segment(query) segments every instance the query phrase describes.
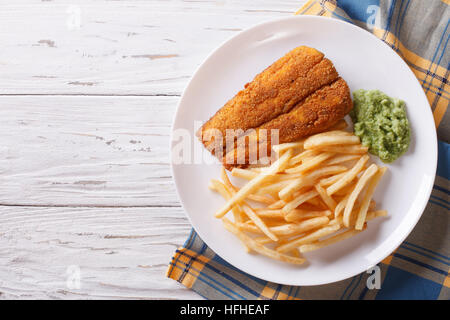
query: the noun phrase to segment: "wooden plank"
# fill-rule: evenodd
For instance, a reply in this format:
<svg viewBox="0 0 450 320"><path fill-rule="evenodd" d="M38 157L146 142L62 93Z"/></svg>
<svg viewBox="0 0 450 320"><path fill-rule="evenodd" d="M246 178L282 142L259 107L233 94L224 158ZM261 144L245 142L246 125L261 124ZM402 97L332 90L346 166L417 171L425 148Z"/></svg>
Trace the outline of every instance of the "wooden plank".
<svg viewBox="0 0 450 320"><path fill-rule="evenodd" d="M67 96L2 96L0 102L0 204L8 205L91 206L179 206L172 179L169 162L169 150L170 128L178 97L109 97Z"/></svg>
<svg viewBox="0 0 450 320"><path fill-rule="evenodd" d="M251 1L184 1L180 0L164 1L137 1L133 0L111 1L72 0L56 1L20 0L0 4L0 39L2 46L0 53L0 94L52 94L179 95L196 69L213 49L239 31L261 22L291 14L304 2L296 0L274 1L267 0Z"/></svg>
<svg viewBox="0 0 450 320"><path fill-rule="evenodd" d="M0 299L129 299L200 299L198 295L172 280L165 277L167 266L176 248L184 243L191 228L181 208L68 208L0 207Z"/></svg>

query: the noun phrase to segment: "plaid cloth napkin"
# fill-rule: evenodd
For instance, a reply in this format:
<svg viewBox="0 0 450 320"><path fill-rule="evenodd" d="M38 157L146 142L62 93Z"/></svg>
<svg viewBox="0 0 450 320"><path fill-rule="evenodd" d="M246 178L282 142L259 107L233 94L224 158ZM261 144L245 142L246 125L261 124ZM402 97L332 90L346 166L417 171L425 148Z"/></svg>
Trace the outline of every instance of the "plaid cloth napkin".
<svg viewBox="0 0 450 320"><path fill-rule="evenodd" d="M174 279L208 299L445 299L450 300L450 280L449 276L450 258L449 226L450 200L449 172L450 156L449 134L450 128L449 114L445 112L449 104L450 90L448 82L450 57L447 48L450 35L449 22L450 15L449 0L392 0L388 1L378 0L313 0L306 3L296 14L318 15L341 19L367 29L393 48L408 64L422 85L431 105L439 137L439 156L436 180L428 205L421 219L409 237L387 258L378 265L381 271L381 289L368 289L365 283L370 273L364 273L342 281L326 285L316 286L288 286L264 281L249 275L235 268L216 255L199 237L193 229L184 245L176 251L167 271L167 277Z"/></svg>

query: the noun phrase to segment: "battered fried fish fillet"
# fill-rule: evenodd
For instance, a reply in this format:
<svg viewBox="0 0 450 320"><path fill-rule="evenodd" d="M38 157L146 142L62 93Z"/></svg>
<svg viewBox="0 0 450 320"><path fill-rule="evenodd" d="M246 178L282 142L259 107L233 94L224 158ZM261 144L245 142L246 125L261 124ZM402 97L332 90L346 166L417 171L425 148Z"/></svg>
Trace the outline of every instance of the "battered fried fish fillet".
<svg viewBox="0 0 450 320"><path fill-rule="evenodd" d="M344 117L352 108L352 102L349 89L346 83L343 79L339 78L337 81L318 90L301 102L296 105L290 112L282 114L270 121L263 124L247 135L239 138L234 149L226 154L222 160L225 167L230 170L234 167L247 167L253 160L257 160L260 154L260 149L265 148L265 154L270 155L272 139L270 134L270 130L275 129L279 129L279 143L292 142L309 135L323 131L331 127L338 121Z"/></svg>
<svg viewBox="0 0 450 320"><path fill-rule="evenodd" d="M208 121L198 130L197 135L203 144L213 153L226 145L226 130L231 129L244 131L250 128L255 128L290 110L299 102L323 86L331 83L338 78L338 74L330 60L324 58L324 54L315 49L303 46L294 49L281 58L255 77L253 81L246 84L244 88L230 100ZM215 133L220 132L222 139L215 139ZM231 140L235 139L231 136Z"/></svg>

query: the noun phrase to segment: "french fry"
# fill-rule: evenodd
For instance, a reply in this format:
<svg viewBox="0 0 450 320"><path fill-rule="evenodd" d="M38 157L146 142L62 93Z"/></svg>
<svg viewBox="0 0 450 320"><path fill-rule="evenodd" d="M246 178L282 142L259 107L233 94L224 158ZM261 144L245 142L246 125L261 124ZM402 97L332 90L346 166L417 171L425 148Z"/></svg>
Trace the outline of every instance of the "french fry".
<svg viewBox="0 0 450 320"><path fill-rule="evenodd" d="M275 202L272 198L262 195L251 194L247 196L248 199L256 202L263 203L269 205ZM224 168L222 167L221 175L222 179L227 187L237 192L238 191L241 189L237 187L232 184L228 177Z"/></svg>
<svg viewBox="0 0 450 320"><path fill-rule="evenodd" d="M251 233L260 235L264 235L260 228L256 227L253 223L249 223L235 222L236 226L240 229L238 230L245 231ZM273 241L272 238L271 240Z"/></svg>
<svg viewBox="0 0 450 320"><path fill-rule="evenodd" d="M269 228L270 232L278 236L291 236L303 233L310 230L323 226L329 223L329 218L325 216L316 217L298 222L299 223L291 223L275 226ZM242 230L256 234L264 234L260 228L255 225L250 224L246 223L237 223L237 226Z"/></svg>
<svg viewBox="0 0 450 320"><path fill-rule="evenodd" d="M288 163L293 151L289 150L285 153L276 161L269 167L267 171L259 175L250 181L230 198L225 205L215 213L215 218L221 218L235 205L241 201L249 194L256 190L259 186L261 184L267 180L272 175L278 172L283 170Z"/></svg>
<svg viewBox="0 0 450 320"><path fill-rule="evenodd" d="M375 174L378 170L377 164L373 164L368 167L359 179L355 187L349 197L343 213L343 222L344 226L349 227L350 223L350 218L356 199L366 185Z"/></svg>
<svg viewBox="0 0 450 320"><path fill-rule="evenodd" d="M229 231L234 234L247 246L252 250L270 258L290 263L297 264L303 264L306 260L300 257L300 258L287 255L281 253L270 249L259 243L255 241L244 233L239 230L232 222L225 218L221 220L223 220L224 227Z"/></svg>
<svg viewBox="0 0 450 320"><path fill-rule="evenodd" d="M378 210L376 211L369 211L366 216L365 222L367 222L375 218L387 216L387 211L385 210ZM330 224L339 224L342 228L343 224L343 219L341 216L330 221ZM350 218L350 222L349 224L350 228L354 228L356 222L357 216L352 214ZM359 208L356 209L358 210L354 210L354 212L358 212Z"/></svg>
<svg viewBox="0 0 450 320"><path fill-rule="evenodd" d="M334 236L328 238L324 240L314 242L310 244L306 244L299 247L298 250L302 253L313 251L330 245L340 241L344 240L353 236L359 233L364 230L359 230L351 229L344 232L338 234Z"/></svg>
<svg viewBox="0 0 450 320"><path fill-rule="evenodd" d="M317 155L313 156L304 157L304 159L302 160L302 164L303 164L310 161L314 159ZM295 168L290 168L287 170L291 170ZM298 171L298 173L300 173L303 171ZM289 172L291 173L294 171ZM305 171L307 170L302 170ZM298 166L300 166L299 164Z"/></svg>
<svg viewBox="0 0 450 320"><path fill-rule="evenodd" d="M309 219L301 221L297 223L286 224L282 226L277 227L273 227L271 230L278 235L286 236L290 236L308 231L319 227L327 224L330 220L325 215L320 217L316 217Z"/></svg>
<svg viewBox="0 0 450 320"><path fill-rule="evenodd" d="M282 210L286 214L288 213L304 202L308 200L317 196L318 196L318 192L315 190L311 190L311 191L303 193L296 197L285 205Z"/></svg>
<svg viewBox="0 0 450 320"><path fill-rule="evenodd" d="M294 192L299 190L304 187L311 186L315 184L317 180L324 176L341 172L348 170L345 166L329 166L327 167L323 167L292 181L277 194L282 199L286 200L290 198Z"/></svg>
<svg viewBox="0 0 450 320"><path fill-rule="evenodd" d="M265 245L263 244L285 243L289 237L284 237L280 236L278 242L275 242L266 236L262 235L263 236L257 236L252 239L259 243Z"/></svg>
<svg viewBox="0 0 450 320"><path fill-rule="evenodd" d="M317 155L317 152L313 150L306 150L297 155L293 157L292 158L289 163L289 166L293 166L301 162L306 158Z"/></svg>
<svg viewBox="0 0 450 320"><path fill-rule="evenodd" d="M374 218L379 217L384 217L388 215L388 212L385 210L376 210L378 211L373 211L368 213L366 219L366 221L368 221Z"/></svg>
<svg viewBox="0 0 450 320"><path fill-rule="evenodd" d="M340 197L344 197L352 191L356 183L357 179L355 178L346 186L336 191L333 195L333 196Z"/></svg>
<svg viewBox="0 0 450 320"><path fill-rule="evenodd" d="M295 209L294 210L313 211L327 211L327 208L323 208L325 207L322 201L317 197L315 198L313 198L313 200L317 200L317 203L311 203L311 201L309 200L299 206Z"/></svg>
<svg viewBox="0 0 450 320"><path fill-rule="evenodd" d="M302 257L301 254L298 249L295 249L290 252L293 257L300 258Z"/></svg>
<svg viewBox="0 0 450 320"><path fill-rule="evenodd" d="M321 179L319 183L322 187L325 187L330 185L337 181L344 176L346 172L342 172L335 175L325 178Z"/></svg>
<svg viewBox="0 0 450 320"><path fill-rule="evenodd" d="M322 136L318 135L312 136L305 140L304 145L305 150L315 149L326 146L345 145L359 144L360 142L359 137L353 135L337 134L334 135L328 134ZM346 134L350 134L347 131Z"/></svg>
<svg viewBox="0 0 450 320"><path fill-rule="evenodd" d="M327 207L323 202L320 197L316 197L309 199L304 202L304 204L309 204L316 207L321 209L323 210L327 209Z"/></svg>
<svg viewBox="0 0 450 320"><path fill-rule="evenodd" d="M221 170L221 178L224 184L224 187L227 191L230 196L230 198L238 191L238 188L233 185L229 179L228 176L224 167L222 167ZM239 217L237 217L234 213L235 219L237 222L241 222L245 220L246 217L242 207L238 205L239 211ZM233 207L231 212L235 212L233 210L236 207Z"/></svg>
<svg viewBox="0 0 450 320"><path fill-rule="evenodd" d="M321 154L313 157L313 158L306 160L300 165L296 167L288 169L286 169L286 172L291 173L301 173L316 167L320 164L334 155L333 153L323 153Z"/></svg>
<svg viewBox="0 0 450 320"><path fill-rule="evenodd" d="M281 226L286 224L284 217L262 217L262 218L265 222L268 227L274 227Z"/></svg>
<svg viewBox="0 0 450 320"><path fill-rule="evenodd" d="M277 201L272 204L268 206L268 209L279 209L283 208L286 204L286 202L282 200L279 200Z"/></svg>
<svg viewBox="0 0 450 320"><path fill-rule="evenodd" d="M343 198L339 201L343 203L339 204L339 202L335 210L334 215L335 219L341 219L339 220L342 226L343 226L343 222L341 214L344 210L348 200L350 193L345 197ZM353 227L356 221L358 211L359 213L360 205L356 205L355 207L354 205L353 211L351 215L350 225ZM373 212L375 208L375 204L376 205L374 201L370 201L368 211ZM366 221L368 221L367 218L366 216Z"/></svg>
<svg viewBox="0 0 450 320"><path fill-rule="evenodd" d="M327 206L330 210L334 211L337 205L335 200L330 196L327 193L325 189L318 184L317 185L316 183L315 188L322 200Z"/></svg>
<svg viewBox="0 0 450 320"><path fill-rule="evenodd" d="M258 173L255 172L247 169L235 168L233 168L231 172L232 176L248 180L250 180L258 176Z"/></svg>
<svg viewBox="0 0 450 320"><path fill-rule="evenodd" d="M270 205L274 203L275 201L273 198L262 195L251 194L247 196L247 199L253 201L260 203L267 204L265 205Z"/></svg>
<svg viewBox="0 0 450 320"><path fill-rule="evenodd" d="M314 183L307 176L303 176L293 181L278 192L278 197L282 200L288 201L291 198L294 193L304 188L312 185Z"/></svg>
<svg viewBox="0 0 450 320"><path fill-rule="evenodd" d="M259 236L261 237L257 237L253 238L253 240L260 244L264 245L267 244L271 243L275 243L275 241L274 241L269 238L264 236Z"/></svg>
<svg viewBox="0 0 450 320"><path fill-rule="evenodd" d="M324 165L331 165L340 164L345 162L354 160L359 159L359 155L355 154L338 154L333 157L325 162Z"/></svg>
<svg viewBox="0 0 450 320"><path fill-rule="evenodd" d="M366 215L365 223L370 221L378 217L386 217L387 215L387 211L385 210L378 210L374 211L369 211ZM354 214L351 218L350 223L350 227L353 228L354 228L355 224L356 224L357 216L355 215Z"/></svg>
<svg viewBox="0 0 450 320"><path fill-rule="evenodd" d="M231 193L227 189L225 185L224 185L219 181L213 179L213 180L210 181L210 186L209 184L210 189L219 193L227 200L231 197ZM235 219L236 222L243 222L242 218L244 213L243 214L242 210L239 205L236 206L232 208L233 215ZM244 244L243 243L244 248L248 254L251 252L250 248Z"/></svg>
<svg viewBox="0 0 450 320"><path fill-rule="evenodd" d="M284 218L284 215L280 209L259 209L261 210L255 209L256 214L260 217L263 218Z"/></svg>
<svg viewBox="0 0 450 320"><path fill-rule="evenodd" d="M294 222L314 217L318 217L325 216L330 217L328 216L332 215L332 211L328 210L317 211L313 211L298 209L294 209L284 216L284 219L288 222Z"/></svg>
<svg viewBox="0 0 450 320"><path fill-rule="evenodd" d="M350 195L351 194L347 194L337 205L334 211L334 217L336 218L340 216L340 215L343 211L344 210L347 203L348 199Z"/></svg>
<svg viewBox="0 0 450 320"><path fill-rule="evenodd" d="M321 149L313 149L317 151L328 152L346 154L366 154L368 151L368 147L363 146L358 144L359 145L353 145L337 146L331 145L333 146L324 146L319 148Z"/></svg>
<svg viewBox="0 0 450 320"><path fill-rule="evenodd" d="M276 153L280 154L280 152L290 149L304 148L303 147L304 140L299 141L289 143L285 143L273 146L272 148Z"/></svg>
<svg viewBox="0 0 450 320"><path fill-rule="evenodd" d="M210 181L210 189L211 189L217 192L222 195L222 196L225 200L229 200L231 198L232 194L227 188L226 186L219 181L213 179L213 180ZM243 211L242 213L242 209L239 205L232 207L232 212L236 222L243 222L244 220L242 217Z"/></svg>
<svg viewBox="0 0 450 320"><path fill-rule="evenodd" d="M340 225L329 225L309 233L296 239L290 241L276 248L276 252L277 251L281 253L288 252L304 244L307 244L317 240L320 238L324 237L333 233L340 229Z"/></svg>
<svg viewBox="0 0 450 320"><path fill-rule="evenodd" d="M292 180L300 178L304 174L300 173L287 173L283 172L283 173L278 174L274 176L274 181L279 181Z"/></svg>
<svg viewBox="0 0 450 320"><path fill-rule="evenodd" d="M266 186L264 186L260 187L257 191L257 194L274 194L278 195L279 192L284 188L294 181L295 180L283 180L281 181L272 183Z"/></svg>
<svg viewBox="0 0 450 320"><path fill-rule="evenodd" d="M241 206L242 210L259 229L270 238L275 241L279 240L278 239L269 229L262 219L254 212L252 208L245 203L242 203ZM237 192L233 189L233 186L230 181L228 177L224 167L222 167L221 177L225 184L224 188L228 188L227 192L232 195L233 195ZM235 208L234 206L232 210ZM241 220L242 222L242 219L238 219Z"/></svg>
<svg viewBox="0 0 450 320"><path fill-rule="evenodd" d="M362 230L366 217L367 211L369 210L370 202L376 187L379 181L382 177L386 171L386 167L381 167L372 178L368 186L361 204L361 206L358 212L357 219L355 225L355 229L358 230Z"/></svg>
<svg viewBox="0 0 450 320"><path fill-rule="evenodd" d="M365 155L358 160L358 161L352 169L351 169L340 179L327 188L327 192L330 196L337 191L342 188L349 184L357 175L363 168L365 164L369 159L369 156Z"/></svg>
<svg viewBox="0 0 450 320"><path fill-rule="evenodd" d="M259 195L251 194L247 196L248 199L256 202L263 203L269 205L275 202L272 198L263 195ZM237 187L233 185L229 179L225 169L222 167L221 173L221 177L227 187L237 192L240 188Z"/></svg>
<svg viewBox="0 0 450 320"><path fill-rule="evenodd" d="M317 139L324 137L333 136L355 136L350 132L338 129L331 129L331 130L320 133L315 134L305 139L304 143L309 140L309 141Z"/></svg>
<svg viewBox="0 0 450 320"><path fill-rule="evenodd" d="M243 210L247 215L254 223L266 236L270 238L274 241L278 240L277 236L270 231L270 229L264 222L252 209L252 208L245 204L241 206Z"/></svg>

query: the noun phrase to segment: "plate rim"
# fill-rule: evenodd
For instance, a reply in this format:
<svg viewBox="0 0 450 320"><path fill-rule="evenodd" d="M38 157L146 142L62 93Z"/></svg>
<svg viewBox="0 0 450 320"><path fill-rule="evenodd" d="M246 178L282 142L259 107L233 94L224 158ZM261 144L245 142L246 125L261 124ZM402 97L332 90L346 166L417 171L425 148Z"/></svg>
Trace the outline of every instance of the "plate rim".
<svg viewBox="0 0 450 320"><path fill-rule="evenodd" d="M393 51L399 63L404 64L419 86L422 88L419 81L410 68L406 63L390 46L370 32L356 25L346 22L342 20L329 17L315 16L294 15L280 18L272 19L258 23L235 34L227 39L217 46L205 57L192 75L185 87L177 104L170 131L169 150L169 155L171 172L175 187L176 194L184 212L191 226L200 237L214 253L222 258L228 263L240 271L265 281L275 282L283 285L302 286L316 286L329 284L348 279L364 272L371 266L353 274L341 276L332 281L316 281L304 283L280 281L275 281L264 276L252 269L244 269L235 265L224 257L218 254L216 250L209 244L205 241L201 231L194 225L183 201L179 187L179 182L175 174L175 167L172 150L174 142L173 137L175 128L180 112L181 107L185 98L185 94L193 83L197 75L214 54L235 39L245 34L250 33L257 29L267 25L281 23L285 21L300 19L307 20L320 20L345 25L367 35ZM374 265L376 265L385 259L400 246L411 233L421 218L428 203L436 176L436 172L438 161L438 142L436 130L432 130L433 136L427 139L432 139L434 142L432 146L433 150L433 167L431 172L434 172L432 179L427 187L426 196L421 204L420 208L415 220L410 224L408 229L398 240L394 245L389 246L390 250ZM427 112L429 120L434 124L434 119L429 102L423 90L420 90L420 94L424 99L428 107Z"/></svg>

